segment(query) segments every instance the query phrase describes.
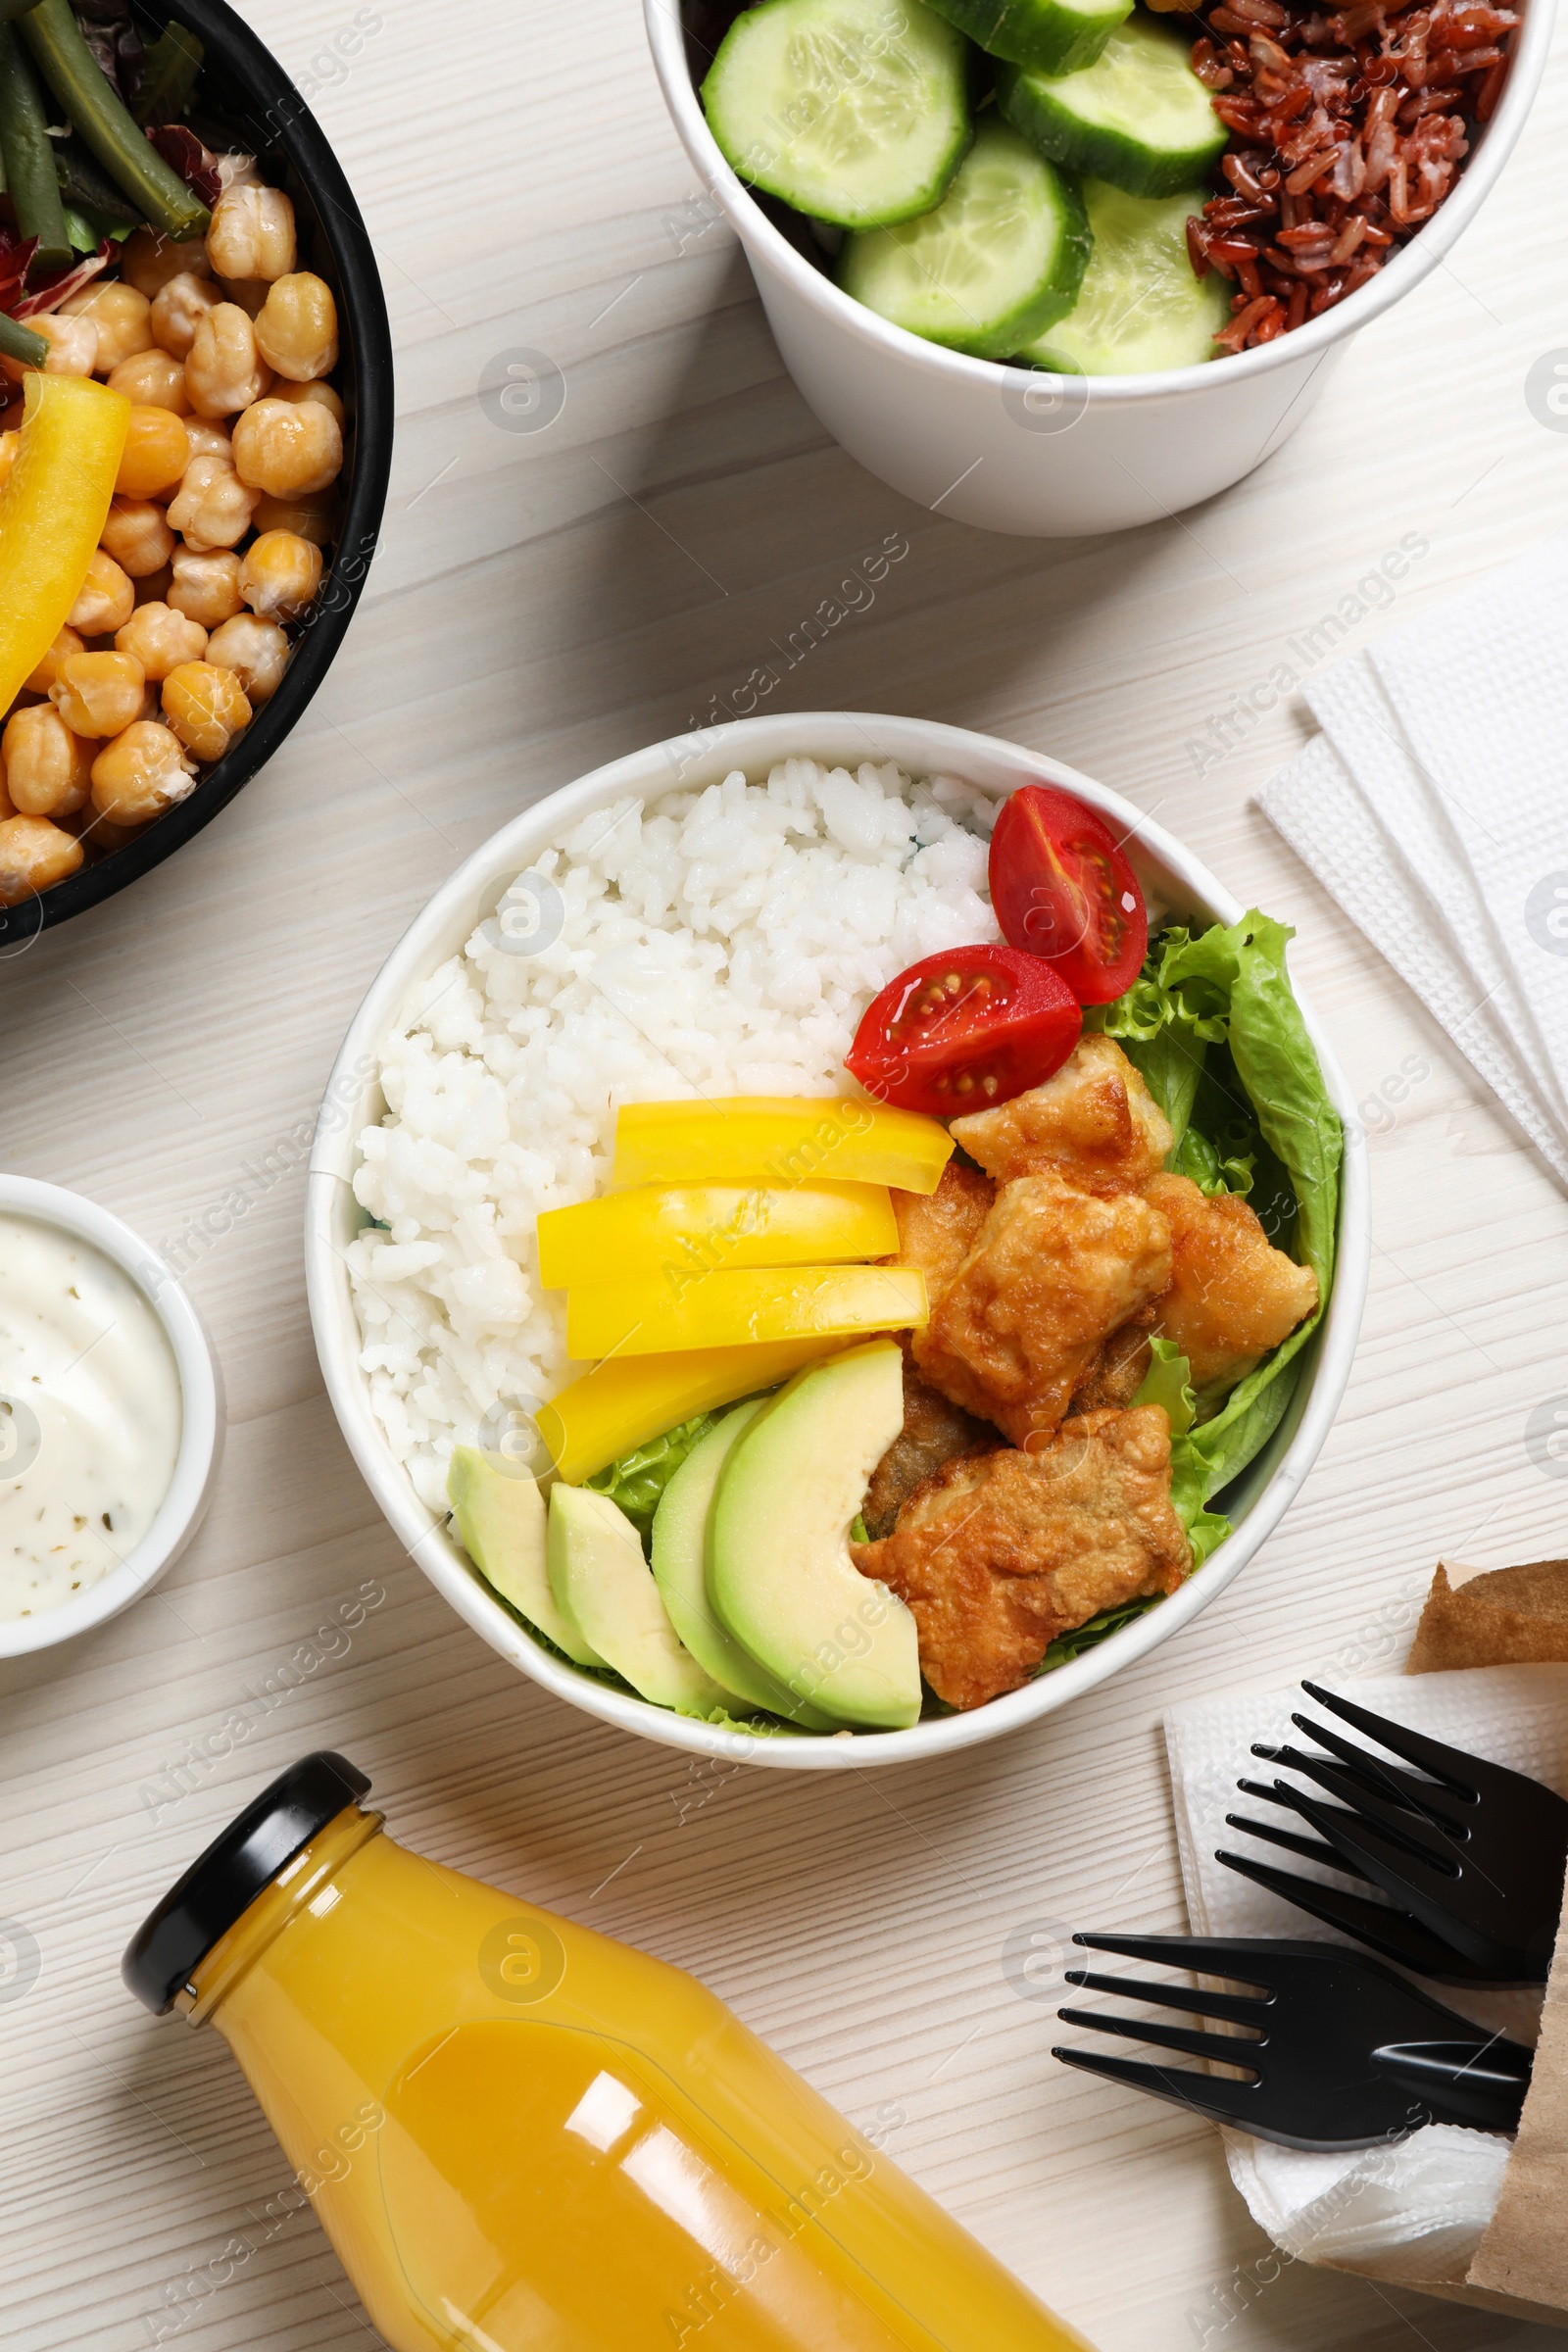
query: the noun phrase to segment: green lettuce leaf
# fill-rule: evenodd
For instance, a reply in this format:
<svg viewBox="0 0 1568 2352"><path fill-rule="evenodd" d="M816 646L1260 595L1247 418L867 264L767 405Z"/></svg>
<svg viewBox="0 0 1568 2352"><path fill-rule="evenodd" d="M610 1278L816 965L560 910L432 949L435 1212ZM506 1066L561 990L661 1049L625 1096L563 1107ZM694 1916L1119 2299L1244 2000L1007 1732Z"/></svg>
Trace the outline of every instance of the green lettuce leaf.
<svg viewBox="0 0 1568 2352"><path fill-rule="evenodd" d="M1135 1405L1157 1404L1165 1410L1171 1427L1171 1501L1192 1544L1196 1570L1231 1531L1228 1519L1207 1509L1207 1463L1192 1440L1198 1403L1191 1384L1189 1359L1169 1341L1154 1335L1151 1340L1152 1365L1133 1400Z"/></svg>
<svg viewBox="0 0 1568 2352"><path fill-rule="evenodd" d="M716 1424L719 1414L705 1411L655 1438L592 1475L584 1482L587 1486L610 1496L637 1528L646 1553L650 1553L653 1518L667 1483L704 1436Z"/></svg>
<svg viewBox="0 0 1568 2352"><path fill-rule="evenodd" d="M1164 1595L1153 1594L1141 1596L1102 1611L1079 1627L1057 1637L1049 1645L1035 1674L1042 1675L1069 1662L1086 1650L1092 1648L1156 1604Z"/></svg>

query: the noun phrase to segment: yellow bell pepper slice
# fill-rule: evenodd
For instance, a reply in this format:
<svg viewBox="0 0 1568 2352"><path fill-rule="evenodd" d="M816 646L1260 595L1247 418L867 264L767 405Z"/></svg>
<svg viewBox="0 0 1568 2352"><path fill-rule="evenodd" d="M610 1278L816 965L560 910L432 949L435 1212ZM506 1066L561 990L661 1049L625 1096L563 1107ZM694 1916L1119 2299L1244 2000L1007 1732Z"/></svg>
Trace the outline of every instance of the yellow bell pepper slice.
<svg viewBox="0 0 1568 2352"><path fill-rule="evenodd" d="M925 1323L928 1311L924 1275L917 1268L877 1265L723 1271L691 1277L679 1290L661 1280L573 1288L567 1297L567 1348L573 1357L626 1356L887 1330Z"/></svg>
<svg viewBox="0 0 1568 2352"><path fill-rule="evenodd" d="M537 1410L535 1423L551 1462L561 1479L575 1485L642 1444L696 1415L776 1386L800 1368L835 1352L835 1343L808 1337L768 1346L701 1349L670 1355L615 1356L597 1365Z"/></svg>
<svg viewBox="0 0 1568 2352"><path fill-rule="evenodd" d="M900 1248L897 1224L887 1187L835 1183L783 1189L720 1187L643 1187L540 1214L537 1221L540 1279L546 1289L645 1278L656 1272L678 1285L690 1277L726 1268L866 1259L895 1255Z"/></svg>
<svg viewBox="0 0 1568 2352"><path fill-rule="evenodd" d="M92 379L33 372L26 375L21 446L0 496L0 713L7 710L63 628L79 594L110 509L132 411L128 398Z"/></svg>
<svg viewBox="0 0 1568 2352"><path fill-rule="evenodd" d="M830 1181L883 1184L926 1196L935 1192L955 1143L937 1119L853 1098L809 1099L744 1097L725 1100L626 1104L618 1112L612 1183L616 1190L650 1184L741 1184L780 1188Z"/></svg>

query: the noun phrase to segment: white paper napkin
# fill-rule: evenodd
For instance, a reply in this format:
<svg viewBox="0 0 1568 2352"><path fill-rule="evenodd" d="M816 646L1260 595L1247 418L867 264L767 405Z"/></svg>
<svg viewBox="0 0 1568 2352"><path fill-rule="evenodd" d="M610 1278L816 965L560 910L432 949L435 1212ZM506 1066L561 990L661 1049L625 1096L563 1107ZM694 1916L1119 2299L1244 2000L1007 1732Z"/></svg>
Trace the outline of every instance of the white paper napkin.
<svg viewBox="0 0 1568 2352"><path fill-rule="evenodd" d="M1494 2208L1511 2142L1500 2135L1434 2125L1393 2147L1323 2156L1283 2149L1227 2129L1224 2135L1231 2176L1255 2220L1284 2251L1300 2260L1337 2263L1386 2279L1460 2280ZM1225 1825L1228 1812L1266 1818L1268 1809L1237 1792L1240 1776L1272 1780L1278 1767L1260 1767L1250 1754L1252 1741L1306 1743L1290 1723L1293 1711L1314 1714L1313 1702L1298 1689L1259 1695L1242 1694L1179 1704L1164 1717L1175 1819L1190 1924L1194 1934L1351 1942L1216 1861L1215 1848L1229 1848L1335 1885L1330 1875ZM1346 1693L1369 1708L1535 1778L1568 1796L1568 1666L1541 1665L1356 1681ZM1433 1984L1433 1997L1478 2024L1535 2043L1541 1996L1529 1992L1478 1993Z"/></svg>
<svg viewBox="0 0 1568 2352"><path fill-rule="evenodd" d="M1568 1184L1568 532L1308 683L1304 697L1325 732L1260 793L1258 804L1376 946L1414 988L1564 1182Z"/></svg>

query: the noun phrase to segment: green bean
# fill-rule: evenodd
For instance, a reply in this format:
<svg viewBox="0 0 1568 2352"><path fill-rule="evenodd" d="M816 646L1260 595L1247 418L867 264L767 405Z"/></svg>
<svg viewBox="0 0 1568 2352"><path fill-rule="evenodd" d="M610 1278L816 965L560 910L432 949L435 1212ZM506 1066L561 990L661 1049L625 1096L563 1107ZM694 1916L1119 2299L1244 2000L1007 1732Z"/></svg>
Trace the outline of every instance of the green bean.
<svg viewBox="0 0 1568 2352"><path fill-rule="evenodd" d="M0 354L33 368L43 368L48 360L50 347L46 339L5 314L0 312Z"/></svg>
<svg viewBox="0 0 1568 2352"><path fill-rule="evenodd" d="M141 220L140 210L104 174L75 137L53 141L58 178L66 205L98 214L111 220Z"/></svg>
<svg viewBox="0 0 1568 2352"><path fill-rule="evenodd" d="M46 270L67 267L73 254L62 206L53 146L47 134L48 118L36 74L12 24L0 23L0 149L4 155L7 185L22 237L39 240L33 267Z"/></svg>
<svg viewBox="0 0 1568 2352"><path fill-rule="evenodd" d="M107 81L76 24L69 0L38 0L19 21L20 29L53 94L70 117L74 129L109 173L157 229L177 240L188 240L206 231L211 215L146 139Z"/></svg>
<svg viewBox="0 0 1568 2352"><path fill-rule="evenodd" d="M25 13L34 4L36 0L0 0L0 24L12 20Z"/></svg>
<svg viewBox="0 0 1568 2352"><path fill-rule="evenodd" d="M143 126L178 121L188 108L204 58L203 44L183 25L172 20L147 53L142 69L141 87L132 109L135 121Z"/></svg>

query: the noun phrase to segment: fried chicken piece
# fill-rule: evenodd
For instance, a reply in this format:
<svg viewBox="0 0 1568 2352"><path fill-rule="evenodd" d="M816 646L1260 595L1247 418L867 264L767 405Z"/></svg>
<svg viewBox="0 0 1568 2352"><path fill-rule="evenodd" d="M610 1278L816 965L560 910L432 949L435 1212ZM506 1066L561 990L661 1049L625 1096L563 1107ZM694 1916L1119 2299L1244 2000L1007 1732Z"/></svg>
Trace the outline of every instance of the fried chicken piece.
<svg viewBox="0 0 1568 2352"><path fill-rule="evenodd" d="M896 1264L916 1268L925 1275L928 1298L934 1300L950 1286L973 1246L995 1200L996 1188L989 1177L956 1159L948 1160L935 1194L922 1196L895 1189L890 1193L901 1241Z"/></svg>
<svg viewBox="0 0 1568 2352"><path fill-rule="evenodd" d="M1191 1567L1191 1548L1170 1501L1169 1425L1161 1407L1092 1412L1067 1422L1036 1452L1003 1449L951 1462L914 1492L902 1508L892 1537L851 1548L860 1572L882 1581L906 1601L915 1618L921 1672L938 1695L960 1709L973 1708L1027 1682L1053 1640L1113 1604L1178 1588Z"/></svg>
<svg viewBox="0 0 1568 2352"><path fill-rule="evenodd" d="M953 1120L950 1132L965 1152L999 1182L1054 1169L1081 1188L1104 1194L1141 1187L1160 1168L1173 1141L1169 1127L1133 1064L1111 1039L1094 1033L1084 1037L1053 1079L998 1107Z"/></svg>
<svg viewBox="0 0 1568 2352"><path fill-rule="evenodd" d="M1168 1222L1172 1238L1172 1288L1160 1303L1154 1329L1188 1356L1195 1390L1221 1382L1232 1386L1292 1332L1319 1303L1316 1275L1271 1245L1256 1214L1243 1198L1226 1195L1209 1198L1189 1178L1161 1173L1145 1187L1145 1197Z"/></svg>
<svg viewBox="0 0 1568 2352"><path fill-rule="evenodd" d="M996 1446L997 1430L956 1405L922 1380L913 1365L906 1338L904 1368L904 1425L872 1473L861 1514L872 1540L890 1534L900 1508L913 1489L955 1458Z"/></svg>
<svg viewBox="0 0 1568 2352"><path fill-rule="evenodd" d="M1052 1172L1004 1183L958 1275L934 1298L928 1322L911 1338L914 1360L925 1379L956 1404L995 1423L1018 1446L1036 1445L1057 1427L1106 1338L1166 1290L1171 1276L1170 1230L1161 1212L1137 1192L1101 1198L1078 1190Z"/></svg>
<svg viewBox="0 0 1568 2352"><path fill-rule="evenodd" d="M1125 1408L1131 1404L1150 1368L1152 1359L1148 1337L1158 1312L1157 1304L1147 1306L1112 1335L1103 1344L1069 1404L1070 1416L1112 1407Z"/></svg>

